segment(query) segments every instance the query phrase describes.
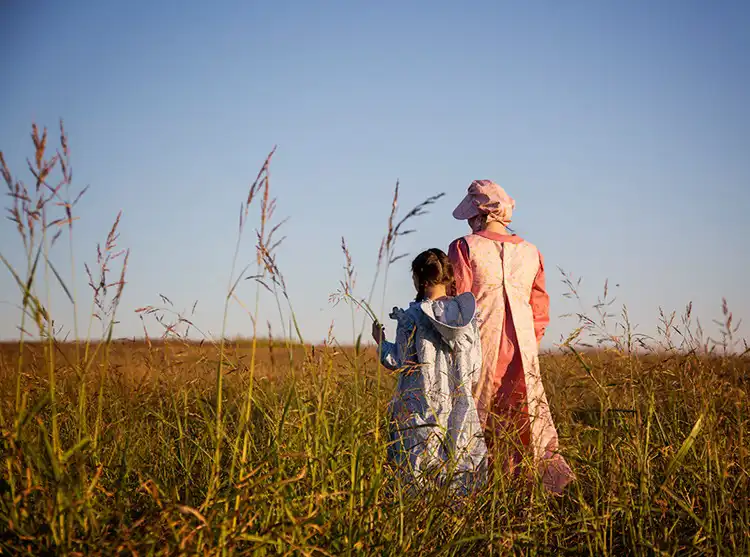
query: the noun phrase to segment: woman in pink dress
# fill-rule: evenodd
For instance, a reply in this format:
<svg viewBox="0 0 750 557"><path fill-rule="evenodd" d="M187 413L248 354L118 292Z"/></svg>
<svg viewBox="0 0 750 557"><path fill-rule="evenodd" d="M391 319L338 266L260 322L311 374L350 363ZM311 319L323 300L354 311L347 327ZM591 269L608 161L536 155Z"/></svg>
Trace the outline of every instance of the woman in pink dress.
<svg viewBox="0 0 750 557"><path fill-rule="evenodd" d="M549 297L546 291L542 256L536 247L507 230L515 203L500 186L488 180L476 180L470 185L466 196L453 212L455 219L468 221L473 234L455 240L449 247L449 257L454 267L456 294L472 292L477 300L483 364L480 379L473 392L481 423L485 430L488 449L492 458L508 471L514 471L526 453L531 455L547 489L559 494L574 476L566 461L558 452L558 438L540 375L539 358L539 345L549 321Z"/></svg>

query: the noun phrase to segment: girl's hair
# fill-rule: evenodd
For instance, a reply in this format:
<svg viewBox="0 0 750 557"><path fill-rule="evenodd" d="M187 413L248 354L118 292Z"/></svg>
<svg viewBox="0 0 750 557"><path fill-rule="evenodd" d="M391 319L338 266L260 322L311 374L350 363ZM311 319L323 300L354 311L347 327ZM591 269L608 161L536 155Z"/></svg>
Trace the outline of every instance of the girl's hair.
<svg viewBox="0 0 750 557"><path fill-rule="evenodd" d="M432 286L444 284L449 286L453 284L454 278L454 274L452 265L447 255L441 250L436 248L432 248L421 253L412 261L412 272L416 280L418 291L416 301L423 301L425 298L425 291L427 286Z"/></svg>

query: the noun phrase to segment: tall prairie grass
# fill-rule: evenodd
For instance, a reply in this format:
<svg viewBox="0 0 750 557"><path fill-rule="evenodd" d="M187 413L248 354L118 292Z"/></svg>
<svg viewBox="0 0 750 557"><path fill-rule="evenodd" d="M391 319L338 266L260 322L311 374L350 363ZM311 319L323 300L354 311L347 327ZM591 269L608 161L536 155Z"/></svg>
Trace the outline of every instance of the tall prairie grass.
<svg viewBox="0 0 750 557"><path fill-rule="evenodd" d="M132 341L113 341L119 303L126 284L127 252L117 247L120 216L96 253L96 267L86 267L92 293L91 324L64 343L48 310L52 289L59 289L77 308L76 277L61 277L48 256L60 237L73 234L76 201L67 142L61 125L61 149L50 156L45 132L33 127L34 157L28 162L34 185L27 187L13 176L0 155L3 176L9 188L10 213L27 257L22 269L1 258L16 283L22 312L19 341L0 345L0 552L11 555L93 554L114 555L496 555L519 554L629 555L750 555L749 370L747 350L736 343L736 324L726 306L718 342L710 341L693 321L689 307L683 316L663 315L660 342L634 334L625 313L612 324L607 295L577 316L580 324L558 353L542 356L543 376L565 454L578 477L562 497L548 496L540 486L497 475L485 490L464 500L440 489L409 497L385 462L384 412L395 378L378 368L376 349L363 347L356 320L361 312L370 312L376 279L364 299L357 296L351 257L344 241L345 274L335 299L352 304L353 343L347 348L334 340L315 347L305 342L275 256L279 234L270 187L270 154L242 203L234 262L230 260L225 312L235 302L246 310L253 328L252 339L188 341L187 329L200 332L200 324L172 309L171 302L138 308L141 318L159 323L164 337ZM410 221L426 210L434 198L399 217L397 190L378 261L381 281L399 255L395 243ZM278 341L261 330L258 298L271 292L286 328ZM249 235L258 256L247 265L237 258ZM258 287L253 301L241 300L237 286L246 279ZM571 296L578 297L577 282L565 274ZM596 350L586 349L584 337L599 342ZM74 270L73 240L67 246Z"/></svg>

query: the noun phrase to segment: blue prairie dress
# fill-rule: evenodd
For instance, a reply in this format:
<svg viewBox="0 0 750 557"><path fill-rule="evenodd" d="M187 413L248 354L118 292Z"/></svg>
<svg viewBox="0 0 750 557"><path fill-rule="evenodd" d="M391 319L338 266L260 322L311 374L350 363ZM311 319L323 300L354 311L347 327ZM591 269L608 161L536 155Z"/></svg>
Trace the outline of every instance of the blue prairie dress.
<svg viewBox="0 0 750 557"><path fill-rule="evenodd" d="M480 377L482 363L481 346L476 317L476 299L468 292L457 296L411 303L406 310L395 308L389 316L398 322L395 343L382 341L380 362L388 369L399 372L397 388L389 406L390 427L389 460L396 465L402 478L412 485L423 486L429 483L446 484L466 492L483 485L486 480L487 450L471 389Z"/></svg>

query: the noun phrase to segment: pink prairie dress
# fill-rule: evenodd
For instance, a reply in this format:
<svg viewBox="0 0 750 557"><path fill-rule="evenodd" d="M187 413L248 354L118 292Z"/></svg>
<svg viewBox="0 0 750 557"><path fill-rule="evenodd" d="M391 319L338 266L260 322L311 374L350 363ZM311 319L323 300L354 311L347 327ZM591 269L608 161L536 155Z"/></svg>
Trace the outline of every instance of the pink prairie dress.
<svg viewBox="0 0 750 557"><path fill-rule="evenodd" d="M481 374L473 393L491 457L509 471L515 471L523 456L530 453L548 491L560 494L575 475L558 451L558 438L540 375L539 345L549 321L549 297L545 289L543 260L536 246L516 236L483 231L455 240L449 248L449 257L454 267L457 294L469 291L477 298L483 362Z"/></svg>

